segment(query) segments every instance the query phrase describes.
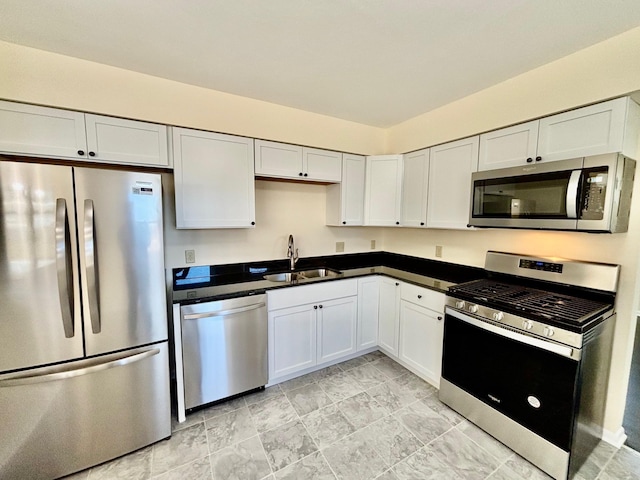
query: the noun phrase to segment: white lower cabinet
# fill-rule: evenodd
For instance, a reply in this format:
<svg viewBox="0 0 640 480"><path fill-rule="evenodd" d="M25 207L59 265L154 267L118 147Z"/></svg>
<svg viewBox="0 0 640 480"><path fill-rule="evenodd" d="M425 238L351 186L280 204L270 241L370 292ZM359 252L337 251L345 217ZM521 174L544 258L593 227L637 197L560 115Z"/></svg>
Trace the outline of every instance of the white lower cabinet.
<svg viewBox="0 0 640 480"><path fill-rule="evenodd" d="M349 279L276 290L268 292L269 383L273 383L279 379L327 362L332 361L356 352L357 300L357 279Z"/></svg>
<svg viewBox="0 0 640 480"><path fill-rule="evenodd" d="M378 340L378 344L385 352L395 356L398 355L400 290L400 282L391 278L381 277L379 295Z"/></svg>
<svg viewBox="0 0 640 480"><path fill-rule="evenodd" d="M378 345L378 333L380 276L370 276L358 278L358 299L357 322L357 351L361 351Z"/></svg>

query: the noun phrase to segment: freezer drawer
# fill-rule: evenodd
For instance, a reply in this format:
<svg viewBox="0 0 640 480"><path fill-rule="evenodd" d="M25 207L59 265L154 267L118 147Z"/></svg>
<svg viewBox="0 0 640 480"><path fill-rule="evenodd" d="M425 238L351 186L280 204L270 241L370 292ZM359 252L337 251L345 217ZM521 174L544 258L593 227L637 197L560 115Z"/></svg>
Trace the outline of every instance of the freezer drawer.
<svg viewBox="0 0 640 480"><path fill-rule="evenodd" d="M0 445L0 479L53 479L106 461L170 436L170 403L167 341L155 345L56 366L0 375L0 424L4 427Z"/></svg>
<svg viewBox="0 0 640 480"><path fill-rule="evenodd" d="M181 306L182 347L184 382L185 408L188 409L263 386L268 382L267 342L267 320L266 295L256 295L226 300L185 306Z"/></svg>

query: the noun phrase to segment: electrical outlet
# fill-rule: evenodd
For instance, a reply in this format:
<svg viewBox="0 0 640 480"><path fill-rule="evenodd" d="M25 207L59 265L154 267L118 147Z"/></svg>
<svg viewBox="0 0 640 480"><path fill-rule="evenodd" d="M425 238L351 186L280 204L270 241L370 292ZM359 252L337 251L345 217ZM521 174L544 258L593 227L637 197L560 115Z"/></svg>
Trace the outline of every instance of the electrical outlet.
<svg viewBox="0 0 640 480"><path fill-rule="evenodd" d="M436 245L435 250L435 254L436 258L442 258L443 248L442 246L438 245Z"/></svg>
<svg viewBox="0 0 640 480"><path fill-rule="evenodd" d="M195 263L195 250L185 250L185 262L188 263Z"/></svg>
<svg viewBox="0 0 640 480"><path fill-rule="evenodd" d="M345 244L345 242L336 242L336 252L344 252Z"/></svg>
<svg viewBox="0 0 640 480"><path fill-rule="evenodd" d="M376 247L376 240L371 240L370 247L371 249L375 249Z"/></svg>

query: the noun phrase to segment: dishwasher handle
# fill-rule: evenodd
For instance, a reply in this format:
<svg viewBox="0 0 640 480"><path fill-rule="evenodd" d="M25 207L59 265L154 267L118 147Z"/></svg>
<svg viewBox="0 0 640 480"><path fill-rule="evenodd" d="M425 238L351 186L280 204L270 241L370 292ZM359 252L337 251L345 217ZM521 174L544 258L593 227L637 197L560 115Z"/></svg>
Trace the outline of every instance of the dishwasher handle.
<svg viewBox="0 0 640 480"><path fill-rule="evenodd" d="M183 320L190 320L213 317L226 316L249 311L258 309L266 306L266 302L261 302L263 303L259 303L232 309L216 311L188 314L183 314Z"/></svg>

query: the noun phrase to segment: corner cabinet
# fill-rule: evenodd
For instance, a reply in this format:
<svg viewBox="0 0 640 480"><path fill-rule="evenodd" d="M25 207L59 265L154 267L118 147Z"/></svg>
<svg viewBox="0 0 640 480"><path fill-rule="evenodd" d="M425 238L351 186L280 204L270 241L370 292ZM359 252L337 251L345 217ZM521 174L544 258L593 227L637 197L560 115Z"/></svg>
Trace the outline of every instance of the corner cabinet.
<svg viewBox="0 0 640 480"><path fill-rule="evenodd" d="M364 224L364 202L365 180L365 157L347 154L343 154L342 165L342 174L341 183L328 185L326 192L326 224L332 226L356 226Z"/></svg>
<svg viewBox="0 0 640 480"><path fill-rule="evenodd" d="M402 185L401 222L402 226L423 228L426 227L427 217L427 201L429 166L429 148L403 155L403 180Z"/></svg>
<svg viewBox="0 0 640 480"><path fill-rule="evenodd" d="M363 224L373 226L393 226L400 225L402 196L402 155L366 156L365 214Z"/></svg>
<svg viewBox="0 0 640 480"><path fill-rule="evenodd" d="M0 152L10 154L134 165L169 167L167 137L167 127L163 125L72 111L4 101L0 101Z"/></svg>
<svg viewBox="0 0 640 480"><path fill-rule="evenodd" d="M255 226L254 159L253 139L174 127L172 133L174 168L176 223L177 229L232 228L249 228Z"/></svg>
<svg viewBox="0 0 640 480"><path fill-rule="evenodd" d="M336 183L341 181L342 169L342 153L262 140L255 140L255 174L259 176L276 178L295 179L306 181L312 181Z"/></svg>
<svg viewBox="0 0 640 480"><path fill-rule="evenodd" d="M462 229L467 228L471 198L471 174L477 170L479 145L479 135L430 148L427 217L427 228Z"/></svg>

